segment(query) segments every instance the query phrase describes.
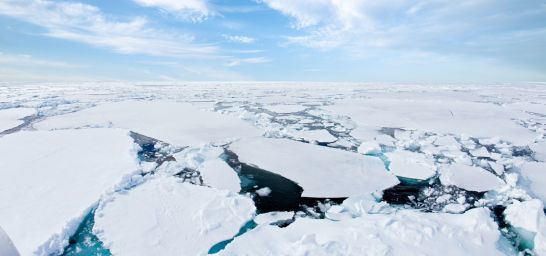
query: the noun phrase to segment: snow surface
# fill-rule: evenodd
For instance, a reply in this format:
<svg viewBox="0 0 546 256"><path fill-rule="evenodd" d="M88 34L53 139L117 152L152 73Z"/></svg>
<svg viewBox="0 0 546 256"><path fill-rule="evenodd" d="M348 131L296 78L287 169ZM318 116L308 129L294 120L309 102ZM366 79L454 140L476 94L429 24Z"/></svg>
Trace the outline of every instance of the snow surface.
<svg viewBox="0 0 546 256"><path fill-rule="evenodd" d="M202 177L205 184L210 186L214 188L222 189L226 189L235 192L239 192L241 188L240 185L240 180L237 174L226 162L219 158L210 160L204 162L202 166L198 169Z"/></svg>
<svg viewBox="0 0 546 256"><path fill-rule="evenodd" d="M180 182L177 178L167 177L151 180L123 194L116 194L112 201L108 202L97 210L93 232L101 239L114 255L206 255L210 248L215 244L233 237L243 225L253 217L255 208L251 199L228 191L204 187Z"/></svg>
<svg viewBox="0 0 546 256"><path fill-rule="evenodd" d="M321 130L313 130L297 131L293 132L293 134L296 138L300 138L304 140L309 142L330 143L334 142L338 139L331 134L331 133L324 129L319 129Z"/></svg>
<svg viewBox="0 0 546 256"><path fill-rule="evenodd" d="M22 255L46 255L60 253L68 243L69 236L73 234L82 219L104 194L125 180L130 179L130 175L138 170L138 164L136 160L136 147L127 131L115 129L83 129L78 130L18 132L0 138L0 213L0 223Z"/></svg>
<svg viewBox="0 0 546 256"><path fill-rule="evenodd" d="M23 124L22 118L35 114L36 110L32 108L12 108L8 109L0 109L0 132L16 127L22 124Z"/></svg>
<svg viewBox="0 0 546 256"><path fill-rule="evenodd" d="M523 187L527 189L529 193L535 196L540 199L544 202L546 202L546 163L540 162L525 162L520 168L520 173L523 178L520 183Z"/></svg>
<svg viewBox="0 0 546 256"><path fill-rule="evenodd" d="M433 160L426 157L426 155L413 152L409 151L405 151L399 150L400 151L395 151L385 154L388 158L390 162L389 168L391 172L397 176L408 178L421 180L425 180L435 175L436 173L436 168Z"/></svg>
<svg viewBox="0 0 546 256"><path fill-rule="evenodd" d="M85 127L115 127L127 129L177 146L196 146L204 143L213 142L221 143L227 140L236 138L260 135L261 131L238 119L212 112L202 111L187 103L181 103L170 101L131 101L101 104L95 107L72 113L51 117L34 125L35 128L45 130Z"/></svg>
<svg viewBox="0 0 546 256"><path fill-rule="evenodd" d="M443 185L452 185L470 191L482 192L487 191L499 189L506 184L499 178L493 174L479 167L471 166L456 163L449 166L441 172L440 180Z"/></svg>
<svg viewBox="0 0 546 256"><path fill-rule="evenodd" d="M254 165L265 170L276 173L297 183L303 188L303 197L327 198L346 197L357 194L384 190L399 183L396 177L386 170L382 161L378 158L372 157L350 152L299 142L283 139L274 139L258 137L239 140L230 145L229 149L238 155L240 162Z"/></svg>
<svg viewBox="0 0 546 256"><path fill-rule="evenodd" d="M496 247L500 236L496 223L491 219L489 209L478 208L470 210L463 214L427 213L406 210L389 215L376 214L364 215L358 218L335 221L324 219L299 218L293 223L287 227L281 228L270 225L261 225L237 238L222 251L219 255L360 255L505 255Z"/></svg>
<svg viewBox="0 0 546 256"><path fill-rule="evenodd" d="M543 143L538 143L532 144L530 145L530 149L534 151L534 155L535 159L539 161L546 162L546 142L541 142Z"/></svg>

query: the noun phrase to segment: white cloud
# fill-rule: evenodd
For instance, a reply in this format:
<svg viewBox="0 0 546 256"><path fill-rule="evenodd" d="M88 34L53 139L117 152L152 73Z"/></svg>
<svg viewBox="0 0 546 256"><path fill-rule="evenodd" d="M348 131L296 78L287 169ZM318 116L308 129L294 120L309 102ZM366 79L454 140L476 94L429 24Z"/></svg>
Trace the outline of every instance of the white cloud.
<svg viewBox="0 0 546 256"><path fill-rule="evenodd" d="M271 60L263 57L258 57L256 58L248 58L236 59L229 62L225 64L225 66L230 67L239 66L237 65L246 64L260 64L267 63L271 62Z"/></svg>
<svg viewBox="0 0 546 256"><path fill-rule="evenodd" d="M236 35L229 35L223 34L222 37L232 42L240 43L245 44L250 44L255 42L255 38L250 37L246 36Z"/></svg>
<svg viewBox="0 0 546 256"><path fill-rule="evenodd" d="M148 7L154 7L174 14L184 19L190 20L196 22L202 21L206 19L210 16L213 16L214 14L209 4L206 0L132 0L135 2L143 6Z"/></svg>
<svg viewBox="0 0 546 256"><path fill-rule="evenodd" d="M37 66L42 67L65 68L80 68L85 67L81 65L77 65L59 61L55 61L43 59L35 58L33 56L25 54L7 54L0 52L0 64L3 64L13 66Z"/></svg>
<svg viewBox="0 0 546 256"><path fill-rule="evenodd" d="M45 28L47 36L85 43L90 45L112 49L117 52L127 54L143 54L155 56L186 57L213 57L219 49L215 46L194 43L192 36L174 31L163 31L152 27L144 17L118 18L103 14L100 9L94 6L80 3L51 1L47 0L2 0L0 4L0 15L10 16Z"/></svg>

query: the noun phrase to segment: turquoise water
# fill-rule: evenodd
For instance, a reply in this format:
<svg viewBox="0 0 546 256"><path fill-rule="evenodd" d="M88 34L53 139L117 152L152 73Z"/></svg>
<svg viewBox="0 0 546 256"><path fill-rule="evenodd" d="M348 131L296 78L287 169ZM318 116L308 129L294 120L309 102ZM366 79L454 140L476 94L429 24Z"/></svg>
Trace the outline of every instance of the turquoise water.
<svg viewBox="0 0 546 256"><path fill-rule="evenodd" d="M245 224L233 238L220 242L212 246L210 250L209 249L208 254L215 254L221 251L222 250L237 237L242 235L247 232L255 228L258 225L252 220Z"/></svg>
<svg viewBox="0 0 546 256"><path fill-rule="evenodd" d="M92 231L94 224L94 211L91 211L84 219L78 228L76 232L69 240L69 245L65 249L63 255L66 256L108 256L112 255L108 249L104 247L103 243L92 233Z"/></svg>

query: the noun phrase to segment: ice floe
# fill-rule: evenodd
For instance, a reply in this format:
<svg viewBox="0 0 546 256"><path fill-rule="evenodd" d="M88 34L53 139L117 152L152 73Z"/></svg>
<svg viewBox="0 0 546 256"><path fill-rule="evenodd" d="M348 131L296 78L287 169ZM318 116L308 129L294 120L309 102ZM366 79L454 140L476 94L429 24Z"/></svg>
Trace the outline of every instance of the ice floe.
<svg viewBox="0 0 546 256"><path fill-rule="evenodd" d="M298 142L285 139L274 139L258 137L239 140L228 146L239 158L240 162L256 166L265 170L276 173L297 183L304 189L302 197L328 198L345 197L362 193L380 191L393 186L399 183L395 176L385 170L383 162L378 158L345 151Z"/></svg>
<svg viewBox="0 0 546 256"><path fill-rule="evenodd" d="M260 225L261 224L270 224L289 221L293 219L295 214L294 212L285 211L283 212L270 212L257 215L254 219L254 222Z"/></svg>
<svg viewBox="0 0 546 256"><path fill-rule="evenodd" d="M236 172L223 160L219 158L210 160L204 162L202 166L198 169L205 184L210 186L214 188L223 189L227 189L234 192L240 192L240 180Z"/></svg>
<svg viewBox="0 0 546 256"><path fill-rule="evenodd" d="M409 151L401 150L386 153L386 155L390 162L389 168L391 172L397 176L413 179L421 180L425 180L435 175L436 173L436 169L433 159L429 159L426 155Z"/></svg>
<svg viewBox="0 0 546 256"><path fill-rule="evenodd" d="M336 141L338 139L331 134L331 133L324 129L320 129L318 130L307 130L297 131L293 132L294 137L302 139L309 142L327 143L331 143Z"/></svg>
<svg viewBox="0 0 546 256"><path fill-rule="evenodd" d="M233 237L243 225L254 216L255 208L251 199L225 190L221 190L184 183L174 177L164 177L151 180L125 193L116 194L113 199L97 209L95 220L95 225L93 230L114 255L205 255L213 245Z"/></svg>
<svg viewBox="0 0 546 256"><path fill-rule="evenodd" d="M213 142L222 143L230 139L260 135L261 131L239 119L212 112L203 111L187 103L181 103L170 101L131 101L101 104L95 107L72 113L50 117L43 121L35 124L35 128L44 130L86 127L115 127L127 129L177 146L196 146L204 143Z"/></svg>
<svg viewBox="0 0 546 256"><path fill-rule="evenodd" d="M219 255L370 255L477 255L505 255L497 246L500 235L495 222L491 219L489 209L478 208L470 210L463 214L425 213L413 211L402 211L389 215L377 214L363 215L359 217L334 221L323 219L297 218L295 222L284 228L270 225L261 225L237 238L222 251Z"/></svg>
<svg viewBox="0 0 546 256"><path fill-rule="evenodd" d="M544 205L540 200L536 199L523 202L516 201L512 204L508 206L504 212L506 222L509 223L515 233L518 234L518 241L520 248L530 249L534 249L537 255L544 255L546 252L546 217L544 214Z"/></svg>
<svg viewBox="0 0 546 256"><path fill-rule="evenodd" d="M32 108L12 108L8 109L0 109L0 133L4 131L18 126L24 123L21 119L27 116L29 116L35 114L36 110Z"/></svg>
<svg viewBox="0 0 546 256"><path fill-rule="evenodd" d="M527 189L530 194L540 199L544 202L546 202L546 163L538 162L524 162L520 167L520 173L523 178L519 180L519 184L524 188Z"/></svg>
<svg viewBox="0 0 546 256"><path fill-rule="evenodd" d="M499 189L505 185L504 181L499 178L493 174L479 167L471 166L456 163L449 166L441 171L440 180L442 184L447 186L452 185L469 191L482 192L486 191Z"/></svg>
<svg viewBox="0 0 546 256"><path fill-rule="evenodd" d="M19 256L19 253L15 247L13 243L9 237L0 226L0 255L5 256Z"/></svg>
<svg viewBox="0 0 546 256"><path fill-rule="evenodd" d="M60 253L68 243L68 239L75 231L82 219L107 191L114 190L116 185L130 182L132 173L137 172L136 147L127 131L115 129L82 129L78 130L20 132L0 137L0 211L0 223L22 255L47 255Z"/></svg>

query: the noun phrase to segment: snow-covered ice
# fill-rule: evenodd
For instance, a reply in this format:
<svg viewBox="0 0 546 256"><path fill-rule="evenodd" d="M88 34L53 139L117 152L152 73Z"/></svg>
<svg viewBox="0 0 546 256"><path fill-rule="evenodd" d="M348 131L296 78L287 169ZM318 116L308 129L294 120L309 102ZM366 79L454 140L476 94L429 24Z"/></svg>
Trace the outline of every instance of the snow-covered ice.
<svg viewBox="0 0 546 256"><path fill-rule="evenodd" d="M283 139L274 139L257 137L239 140L228 146L239 158L240 162L253 165L265 170L276 173L297 183L304 189L302 197L328 198L343 197L369 192L380 191L398 184L397 178L386 170L382 161L378 158L330 148Z"/></svg>
<svg viewBox="0 0 546 256"><path fill-rule="evenodd" d="M270 224L278 222L287 221L291 220L294 216L295 214L294 212L290 212L284 211L286 212L270 212L257 215L254 219L254 222L260 225L261 224Z"/></svg>
<svg viewBox="0 0 546 256"><path fill-rule="evenodd" d="M202 166L197 170L199 170L205 184L210 186L214 188L223 189L227 189L234 192L240 192L240 180L237 174L226 162L219 158L210 160L204 162Z"/></svg>
<svg viewBox="0 0 546 256"><path fill-rule="evenodd" d="M138 164L136 160L136 147L127 131L115 129L83 129L79 130L47 131L24 131L0 137L0 211L0 223L22 255L46 255L60 253L68 243L68 239L75 231L81 220L107 191L114 189L115 185L130 182L130 175L138 170Z"/></svg>
<svg viewBox="0 0 546 256"><path fill-rule="evenodd" d="M5 256L19 256L19 252L17 250L15 246L9 237L1 227L0 228L0 255Z"/></svg>
<svg viewBox="0 0 546 256"><path fill-rule="evenodd" d="M507 207L504 213L506 221L507 221L518 235L521 243L526 247L531 247L528 249L534 249L538 255L544 255L546 252L546 217L544 211L544 204L539 200L536 199L523 202L516 201Z"/></svg>
<svg viewBox="0 0 546 256"><path fill-rule="evenodd" d="M233 237L243 225L253 217L255 208L251 199L228 191L183 183L172 177L154 179L134 188L126 193L116 195L112 200L99 208L96 213L94 231L114 255L205 255L213 245Z"/></svg>
<svg viewBox="0 0 546 256"><path fill-rule="evenodd" d="M481 208L470 210L463 214L429 213L424 213L413 211L401 211L395 214L387 215L378 214L364 215L360 217L335 221L323 219L297 218L295 222L287 227L281 228L270 225L261 225L237 238L222 251L220 255L374 255L504 255L497 245L500 235L496 224L490 217L490 212L486 209Z"/></svg>
<svg viewBox="0 0 546 256"><path fill-rule="evenodd" d="M408 178L421 180L425 180L435 175L436 173L436 168L433 159L429 159L426 155L404 150L400 150L398 151L394 151L386 154L390 162L389 168L391 172L397 176Z"/></svg>
<svg viewBox="0 0 546 256"><path fill-rule="evenodd" d="M241 120L213 112L203 111L187 103L181 103L170 101L136 101L132 100L120 102L103 104L77 112L51 117L34 125L35 128L44 130L85 127L115 127L127 129L177 146L196 146L204 143L215 142L221 143L227 140L236 138L260 135L262 132Z"/></svg>
<svg viewBox="0 0 546 256"><path fill-rule="evenodd" d="M297 131L293 132L293 133L296 138L300 138L304 140L309 142L330 143L334 142L338 139L331 134L331 133L324 129L320 129L318 130L311 130Z"/></svg>
<svg viewBox="0 0 546 256"><path fill-rule="evenodd" d="M441 172L440 179L443 185L451 185L470 191L482 192L486 191L499 189L506 184L499 178L493 174L483 169L478 167L465 165L457 163L449 166Z"/></svg>
<svg viewBox="0 0 546 256"><path fill-rule="evenodd" d="M0 132L13 128L22 124L23 124L22 118L35 114L36 110L32 108L12 108L8 109L0 109Z"/></svg>
<svg viewBox="0 0 546 256"><path fill-rule="evenodd" d="M520 173L522 177L519 182L523 188L527 189L529 193L535 196L540 199L544 202L546 202L546 163L540 162L524 162L520 168Z"/></svg>

